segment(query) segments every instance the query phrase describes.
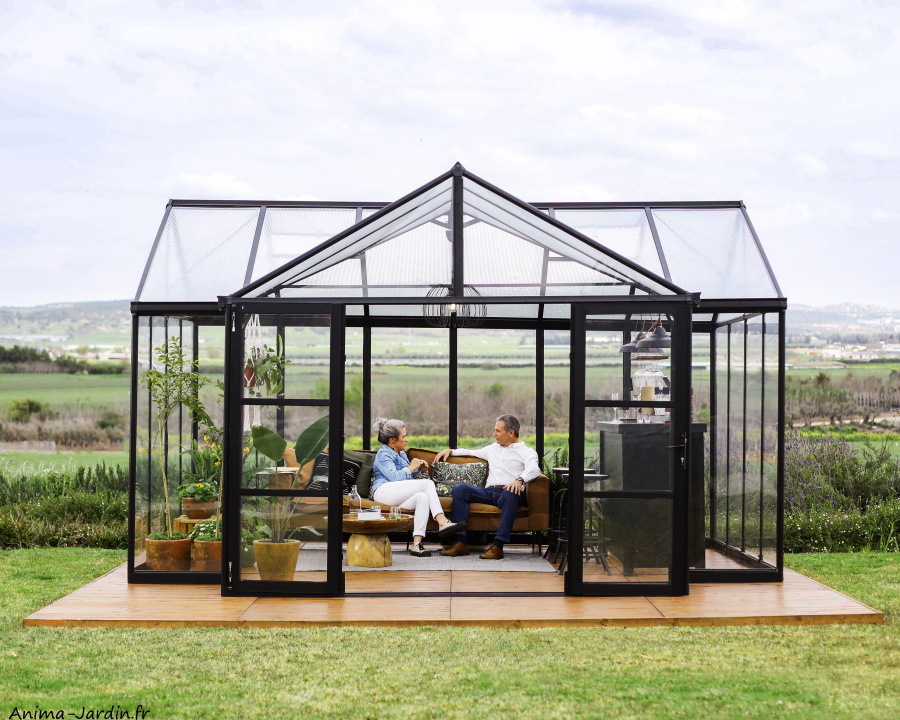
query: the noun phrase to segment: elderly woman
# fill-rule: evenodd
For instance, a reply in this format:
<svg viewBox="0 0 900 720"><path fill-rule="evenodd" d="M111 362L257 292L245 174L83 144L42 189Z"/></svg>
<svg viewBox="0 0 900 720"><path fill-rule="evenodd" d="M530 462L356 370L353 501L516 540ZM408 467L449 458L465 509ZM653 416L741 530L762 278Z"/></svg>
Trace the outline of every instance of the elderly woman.
<svg viewBox="0 0 900 720"><path fill-rule="evenodd" d="M428 557L432 553L424 548L423 541L430 511L438 524L440 537L465 531L466 523L453 523L445 516L433 483L430 479L414 479L419 468L427 469L427 463L419 458L410 461L405 451L407 444L407 432L404 424L401 420L380 418L375 421L373 428L382 444L376 455L373 472L374 478L371 491L371 499L380 504L414 511L413 545L410 554L419 557Z"/></svg>

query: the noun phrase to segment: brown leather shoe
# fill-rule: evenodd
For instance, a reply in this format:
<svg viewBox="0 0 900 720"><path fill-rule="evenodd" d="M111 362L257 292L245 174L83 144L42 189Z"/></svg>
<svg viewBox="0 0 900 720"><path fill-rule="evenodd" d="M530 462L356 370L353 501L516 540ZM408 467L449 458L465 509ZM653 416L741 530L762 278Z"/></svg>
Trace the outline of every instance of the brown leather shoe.
<svg viewBox="0 0 900 720"><path fill-rule="evenodd" d="M485 553L479 556L481 560L482 559L495 560L504 558L503 548L496 546L498 545L491 544L487 549Z"/></svg>
<svg viewBox="0 0 900 720"><path fill-rule="evenodd" d="M453 545L441 551L440 554L446 556L467 556L470 552L469 546L457 540Z"/></svg>

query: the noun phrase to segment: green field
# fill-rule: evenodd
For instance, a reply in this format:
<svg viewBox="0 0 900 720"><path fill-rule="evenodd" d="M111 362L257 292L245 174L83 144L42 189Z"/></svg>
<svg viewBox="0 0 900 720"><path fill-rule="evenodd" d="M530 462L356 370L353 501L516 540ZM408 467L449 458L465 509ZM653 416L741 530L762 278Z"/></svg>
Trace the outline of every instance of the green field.
<svg viewBox="0 0 900 720"><path fill-rule="evenodd" d="M126 375L107 375L55 374L0 374L0 408L5 407L11 400L29 398L49 405L53 409L58 409L62 406L102 406L126 409L128 405L130 392L130 377Z"/></svg>
<svg viewBox="0 0 900 720"><path fill-rule="evenodd" d="M47 453L15 452L0 454L0 463L8 465L10 470L14 470L18 466L27 466L33 468L39 468L44 467L57 469L71 463L76 467L92 467L102 463L110 467L115 466L128 468L128 453L124 450L120 452L105 452L83 451L59 453Z"/></svg>

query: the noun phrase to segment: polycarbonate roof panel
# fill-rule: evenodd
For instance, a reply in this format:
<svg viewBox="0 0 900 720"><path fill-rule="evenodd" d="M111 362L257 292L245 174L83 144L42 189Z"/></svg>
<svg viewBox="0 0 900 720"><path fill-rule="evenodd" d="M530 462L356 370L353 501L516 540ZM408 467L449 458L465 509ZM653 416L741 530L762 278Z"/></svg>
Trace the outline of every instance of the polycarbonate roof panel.
<svg viewBox="0 0 900 720"><path fill-rule="evenodd" d="M463 177L463 197L464 213L558 255L569 259L604 276L606 280L600 287L607 287L613 282L613 291L605 290L606 294L626 294L632 285L657 294L672 294L673 290L641 268L620 259L601 246L596 246L568 230L557 226L542 216L483 186L469 177ZM467 243L465 254L486 252L472 242L472 250ZM604 294L603 290L594 294Z"/></svg>
<svg viewBox="0 0 900 720"><path fill-rule="evenodd" d="M653 209L652 213L662 248L667 261L673 282L692 291L700 291L704 299L753 298L779 298L779 292L770 275L758 246L740 209L722 208L718 209Z"/></svg>
<svg viewBox="0 0 900 720"><path fill-rule="evenodd" d="M371 204L208 203L174 200L155 244L136 300L147 302L209 302L224 294L249 297L357 298L424 297L433 286L453 284L453 182L462 182L463 282L486 296L586 296L699 292L706 299L775 298L781 294L741 206L735 203L658 204L586 207L560 207L542 204L539 211L457 167L398 202L378 209Z"/></svg>
<svg viewBox="0 0 900 720"><path fill-rule="evenodd" d="M403 249L411 247L418 237L422 249L436 254L427 269L429 276L436 277L442 274L443 266L438 238L446 236L439 232L441 226L423 227L443 217L446 225L446 217L450 211L452 182L449 178L423 191L407 202L397 205L375 219L366 221L357 228L321 246L316 252L307 254L248 293L252 296L264 296L274 291L281 297L308 297L310 286L322 287L333 283L334 279L347 276L324 275L319 278L314 277L341 263L362 263L365 255L366 285L385 285L398 275L398 265L402 263L410 270L413 266L409 258L402 258ZM389 251L375 252L379 246L405 236L397 246L399 255ZM376 271L382 271L382 276L372 275ZM375 267L370 268L369 254ZM449 242L445 255L449 257ZM418 256L420 248L415 247Z"/></svg>
<svg viewBox="0 0 900 720"><path fill-rule="evenodd" d="M146 271L146 277L135 300L146 302L203 302L216 301L217 297L245 284L245 276L259 215L259 207L172 207L169 213Z"/></svg>
<svg viewBox="0 0 900 720"><path fill-rule="evenodd" d="M645 210L641 209L556 209L553 215L560 221L658 275L664 276L663 269Z"/></svg>
<svg viewBox="0 0 900 720"><path fill-rule="evenodd" d="M255 280L292 261L357 222L357 211L353 208L303 208L267 208L260 236L259 244L251 280Z"/></svg>

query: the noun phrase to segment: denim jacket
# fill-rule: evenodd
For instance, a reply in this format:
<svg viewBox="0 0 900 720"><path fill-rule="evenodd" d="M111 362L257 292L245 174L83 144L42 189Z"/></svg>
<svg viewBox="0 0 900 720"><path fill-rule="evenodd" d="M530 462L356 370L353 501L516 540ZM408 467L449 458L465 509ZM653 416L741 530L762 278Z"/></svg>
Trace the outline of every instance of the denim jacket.
<svg viewBox="0 0 900 720"><path fill-rule="evenodd" d="M382 483L412 479L413 475L406 470L410 463L407 454L403 452L398 453L383 443L375 456L373 471L373 478L369 498L373 498L375 491Z"/></svg>

